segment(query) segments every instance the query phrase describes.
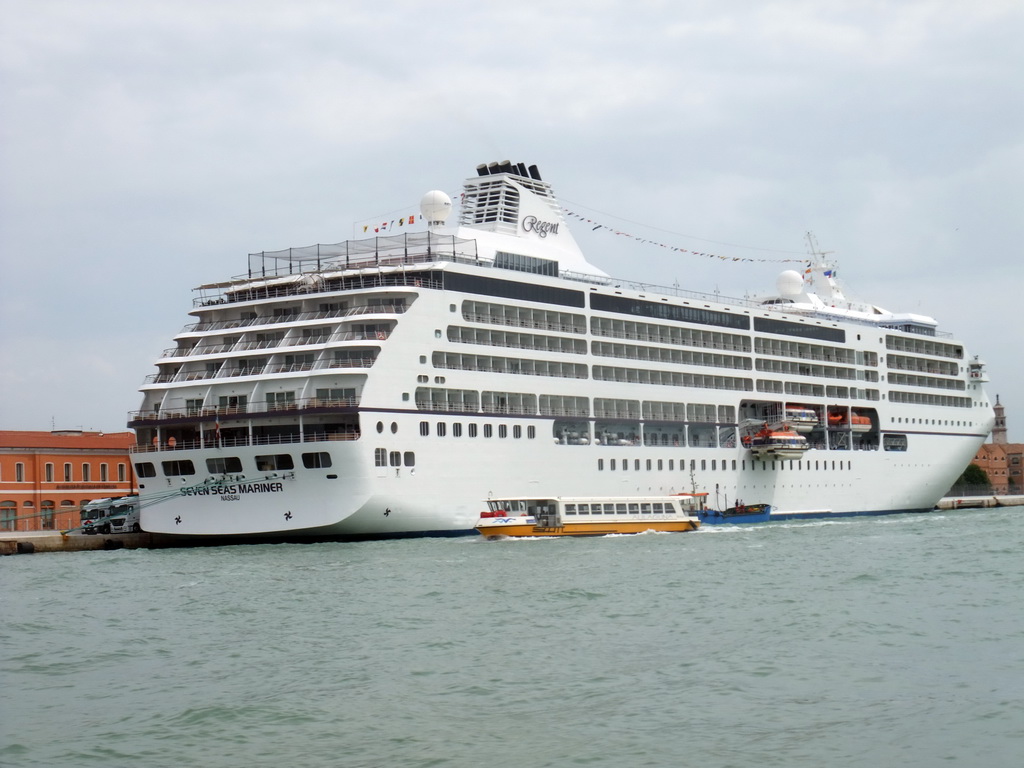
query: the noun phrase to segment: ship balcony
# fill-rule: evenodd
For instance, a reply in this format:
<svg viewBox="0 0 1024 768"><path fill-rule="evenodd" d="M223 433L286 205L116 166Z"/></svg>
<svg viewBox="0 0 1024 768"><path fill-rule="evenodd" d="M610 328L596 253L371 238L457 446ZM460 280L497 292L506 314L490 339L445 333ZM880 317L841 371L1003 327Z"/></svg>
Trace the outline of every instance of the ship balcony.
<svg viewBox="0 0 1024 768"><path fill-rule="evenodd" d="M175 409L164 410L158 409L146 409L129 412L128 423L130 427L203 422L211 424L255 418L266 418L288 414L303 415L353 409L359 407L359 397L322 398L310 397L282 403L261 401L241 405Z"/></svg>
<svg viewBox="0 0 1024 768"><path fill-rule="evenodd" d="M407 306L400 304L387 304L383 305L363 306L341 309L312 311L276 316L265 315L242 319L238 318L213 321L203 321L187 325L182 329L182 333L194 333L223 330L244 329L256 326L280 324L286 322L311 322L336 319L371 314L397 315L407 311Z"/></svg>

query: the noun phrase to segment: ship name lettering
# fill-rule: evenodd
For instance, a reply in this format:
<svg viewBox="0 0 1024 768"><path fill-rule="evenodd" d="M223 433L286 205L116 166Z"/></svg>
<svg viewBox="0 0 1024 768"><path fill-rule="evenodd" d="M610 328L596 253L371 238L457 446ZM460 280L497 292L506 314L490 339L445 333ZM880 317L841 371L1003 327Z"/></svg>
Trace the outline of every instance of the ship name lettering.
<svg viewBox="0 0 1024 768"><path fill-rule="evenodd" d="M536 232L540 238L546 237L548 233L558 235L559 224L555 222L540 221L536 216L531 215L523 218L522 225L525 232Z"/></svg>
<svg viewBox="0 0 1024 768"><path fill-rule="evenodd" d="M283 491L283 482L253 482L234 485L215 485L184 488L179 491L181 496L221 496L222 498L232 496L236 497L241 494L262 493L277 493Z"/></svg>

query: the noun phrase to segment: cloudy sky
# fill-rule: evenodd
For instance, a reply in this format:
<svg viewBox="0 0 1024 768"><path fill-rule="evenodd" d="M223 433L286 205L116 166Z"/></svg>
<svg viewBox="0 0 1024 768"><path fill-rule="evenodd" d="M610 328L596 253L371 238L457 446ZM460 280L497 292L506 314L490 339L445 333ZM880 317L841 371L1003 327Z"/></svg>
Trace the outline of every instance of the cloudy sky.
<svg viewBox="0 0 1024 768"><path fill-rule="evenodd" d="M894 310L931 315L990 365L990 394L1008 406L1011 440L1024 441L1024 345L1022 341L1024 206L1024 5L1018 0L681 1L519 0L513 3L320 0L0 0L0 429L120 429L141 400L137 388L188 318L193 286L244 272L247 253L349 239L356 223L414 207L428 188L457 192L478 163L506 160L538 165L568 209L633 236L573 226L591 261L612 275L734 296L770 290L786 259L806 254L806 231L836 259L848 294ZM659 244L724 256L727 260L689 256Z"/></svg>

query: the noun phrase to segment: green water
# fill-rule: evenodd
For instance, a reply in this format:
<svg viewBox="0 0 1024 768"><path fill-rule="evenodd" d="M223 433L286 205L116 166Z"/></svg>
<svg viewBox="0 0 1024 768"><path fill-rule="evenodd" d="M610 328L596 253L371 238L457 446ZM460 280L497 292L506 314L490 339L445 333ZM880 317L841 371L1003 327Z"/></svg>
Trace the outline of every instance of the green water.
<svg viewBox="0 0 1024 768"><path fill-rule="evenodd" d="M409 766L973 766L1018 768L1024 757L1024 507L741 527L709 527L697 533L567 540L485 541L475 538L36 555L1 559L0 765L60 767Z"/></svg>

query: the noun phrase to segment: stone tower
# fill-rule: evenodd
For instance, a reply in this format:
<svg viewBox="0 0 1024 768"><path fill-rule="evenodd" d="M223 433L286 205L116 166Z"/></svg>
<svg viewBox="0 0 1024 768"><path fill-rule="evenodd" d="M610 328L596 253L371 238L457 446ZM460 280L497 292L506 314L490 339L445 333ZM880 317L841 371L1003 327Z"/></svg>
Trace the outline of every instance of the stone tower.
<svg viewBox="0 0 1024 768"><path fill-rule="evenodd" d="M996 403L994 407L994 424L991 435L993 444L1007 444L1007 430L1004 409L999 400L999 396L997 394Z"/></svg>

